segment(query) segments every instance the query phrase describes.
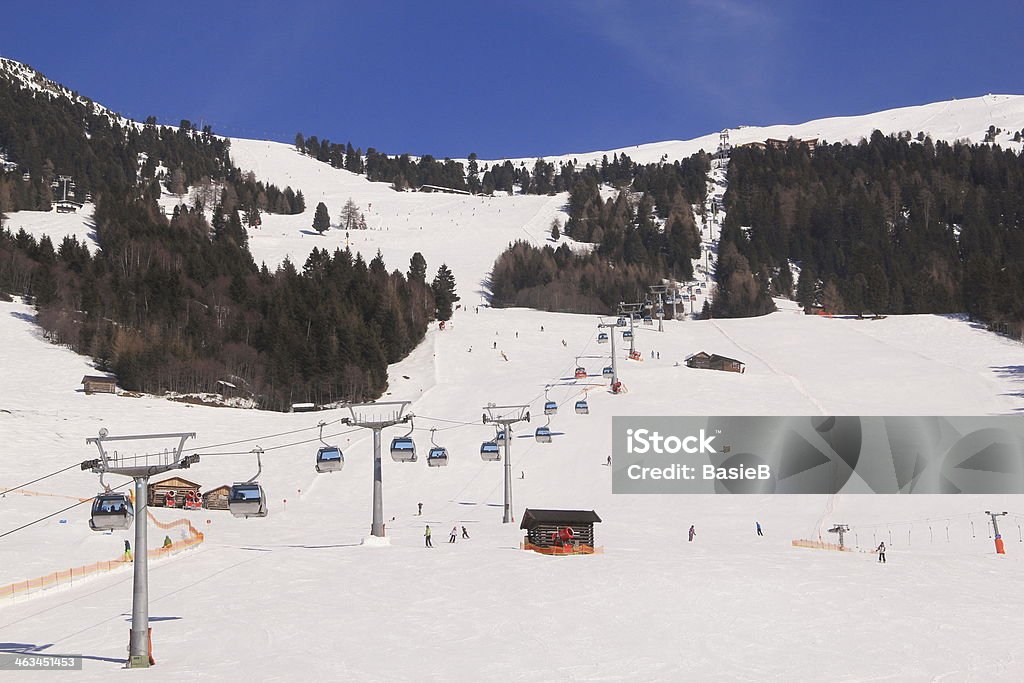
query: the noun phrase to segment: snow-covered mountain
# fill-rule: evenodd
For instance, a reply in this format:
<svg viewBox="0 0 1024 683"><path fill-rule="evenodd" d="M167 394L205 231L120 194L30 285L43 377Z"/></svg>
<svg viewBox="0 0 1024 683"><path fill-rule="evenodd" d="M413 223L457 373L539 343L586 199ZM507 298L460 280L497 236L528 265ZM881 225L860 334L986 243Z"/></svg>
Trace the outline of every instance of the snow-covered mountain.
<svg viewBox="0 0 1024 683"><path fill-rule="evenodd" d="M193 406L148 396L83 395L78 388L90 362L41 338L28 305L0 302L0 491L68 467L72 468L0 498L0 534L53 514L0 540L0 585L118 556L129 533L92 533L86 506L64 508L99 491L98 479L75 464L97 456L84 440L105 426L113 435L195 430L201 461L183 475L206 489L251 477L258 467L249 449L264 448L262 481L270 499L270 517L242 521L220 511L155 511L164 522L186 516L207 538L197 549L151 564L150 603L157 679L249 677L272 680L807 680L1020 680L1024 675L1024 618L1015 598L1024 593L1024 503L1021 496L613 496L607 467L612 415L1021 414L1024 410L1023 347L954 317L920 315L865 321L807 316L780 300L780 312L752 320L666 321L663 333L641 326L636 336L644 361L619 360L626 393L612 396L599 376L607 348L596 343L598 317L476 307L494 257L513 239L548 242L547 226L561 211L565 197L484 197L404 193L316 161L279 142L232 140L234 163L271 183L303 190L309 211L299 216L268 215L249 240L257 262L302 261L313 247L350 246L370 258L380 249L389 268L405 268L413 251L453 267L464 305L444 332L433 327L413 354L390 367L387 399L412 400L416 441L424 452L432 439L451 451L449 467L384 460L384 507L391 547L359 546L369 527L372 466L369 435L334 423L322 434L348 457L342 473L316 475L317 424L346 416L341 410L287 414ZM59 589L0 603L0 650L85 654L83 680L108 679L125 655L132 572L126 567ZM551 420L553 443L535 442L536 419L513 433L515 518L527 507L595 509L604 521L596 529L601 555L555 559L518 551L519 524L501 524L502 463L482 462L477 450L494 432L478 422L485 404L528 403L540 415L545 392L561 406ZM937 139L978 138L992 125L1010 131L1024 127L1024 97L999 96L934 104L865 116L731 132L731 143L794 136L853 141L873 131L923 130ZM851 543L865 551L882 539L891 545L888 566L880 566L866 553L834 553L791 548L793 538L816 538L837 522L852 525ZM370 231L311 233L312 206L327 202L333 219L349 197L367 214ZM718 133L694 140L622 150L638 161L679 158L718 145ZM88 216L50 221L14 213L8 223L40 233L88 235ZM685 368L678 361L700 349L736 357L747 364L743 375ZM1008 556L994 557L983 510L1007 510ZM464 525L472 538L448 545L446 531ZM422 548L425 523L433 526L437 549ZM577 381L572 370L582 363L595 377ZM571 410L581 396L590 402L588 416ZM149 542L158 547L165 533L153 531Z"/></svg>
<svg viewBox="0 0 1024 683"><path fill-rule="evenodd" d="M784 140L791 138L855 144L877 129L886 135L908 132L915 136L922 131L934 140L982 142L991 125L1002 131L994 138L997 144L1020 151L1022 143L1013 141L1014 133L1024 130L1024 95L988 95L892 109L861 115L831 117L798 124L784 124L768 126L743 126L727 129L730 145L736 146L773 139ZM579 164L599 163L605 155L610 160L614 154L625 154L638 163L655 163L686 158L700 151L713 152L718 148L721 132L717 131L693 139L656 142L605 151L562 154L544 157L547 161L558 162L575 161ZM512 163L532 164L535 158L515 158ZM501 160L480 161L485 164L505 161Z"/></svg>

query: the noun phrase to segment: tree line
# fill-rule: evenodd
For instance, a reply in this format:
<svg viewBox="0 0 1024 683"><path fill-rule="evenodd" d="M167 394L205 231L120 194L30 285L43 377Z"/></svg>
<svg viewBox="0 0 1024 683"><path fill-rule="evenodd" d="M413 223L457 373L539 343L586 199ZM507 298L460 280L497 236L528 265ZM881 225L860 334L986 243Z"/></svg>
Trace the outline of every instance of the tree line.
<svg viewBox="0 0 1024 683"><path fill-rule="evenodd" d="M877 131L859 144L818 145L814 151L794 142L780 149L743 147L732 150L721 240L714 314L724 316L758 315L771 309L771 296L795 296L801 303L821 305L833 313L946 313L966 311L977 320L1019 327L1024 319L1024 157L1012 151L985 144L934 142L922 133L914 140L910 133L886 136ZM799 279L794 284L791 266L799 266Z"/></svg>

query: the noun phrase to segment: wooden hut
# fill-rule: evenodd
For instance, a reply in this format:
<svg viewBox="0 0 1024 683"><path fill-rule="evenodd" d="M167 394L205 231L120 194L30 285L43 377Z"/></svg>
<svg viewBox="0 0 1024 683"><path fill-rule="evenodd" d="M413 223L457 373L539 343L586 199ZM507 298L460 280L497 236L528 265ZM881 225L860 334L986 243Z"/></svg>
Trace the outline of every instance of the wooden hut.
<svg viewBox="0 0 1024 683"><path fill-rule="evenodd" d="M168 507L184 508L187 495L190 491L196 499L200 499L200 485L180 477L175 476L149 485L148 490L148 502L150 507ZM167 504L169 497L173 497L173 504L169 506Z"/></svg>
<svg viewBox="0 0 1024 683"><path fill-rule="evenodd" d="M101 393L116 393L116 388L117 378L113 376L95 376L85 375L81 381L83 385L86 394Z"/></svg>
<svg viewBox="0 0 1024 683"><path fill-rule="evenodd" d="M228 510L228 501L230 489L230 485L223 485L206 492L202 497L202 504L204 508L215 510Z"/></svg>
<svg viewBox="0 0 1024 683"><path fill-rule="evenodd" d="M711 354L701 351L690 356L685 359L685 363L689 368L718 370L728 372L743 373L745 370L745 364L738 360L716 354Z"/></svg>
<svg viewBox="0 0 1024 683"><path fill-rule="evenodd" d="M569 554L591 554L595 552L594 523L602 521L595 511L569 510L526 509L520 527L527 532L521 548L544 554L560 555Z"/></svg>

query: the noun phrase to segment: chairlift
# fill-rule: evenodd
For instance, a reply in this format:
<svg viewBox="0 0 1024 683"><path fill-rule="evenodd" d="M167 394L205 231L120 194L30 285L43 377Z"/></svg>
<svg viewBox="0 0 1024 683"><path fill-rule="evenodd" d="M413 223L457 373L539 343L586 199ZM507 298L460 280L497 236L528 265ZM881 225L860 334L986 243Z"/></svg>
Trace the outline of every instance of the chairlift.
<svg viewBox="0 0 1024 683"><path fill-rule="evenodd" d="M578 400L575 404L575 410L576 414L589 414L589 408L587 400Z"/></svg>
<svg viewBox="0 0 1024 683"><path fill-rule="evenodd" d="M612 366L605 366L602 371L602 376L606 378L610 378L614 376L614 371Z"/></svg>
<svg viewBox="0 0 1024 683"><path fill-rule="evenodd" d="M233 516L242 518L257 517L266 517L268 513L267 499L261 485L257 481L262 469L261 458L262 450L258 447L252 451L257 455L258 471L251 479L245 482L235 482L229 490L228 503L229 510Z"/></svg>
<svg viewBox="0 0 1024 683"><path fill-rule="evenodd" d="M581 366L577 366L575 370L575 374L574 375L576 379L583 379L587 378L588 374L586 369Z"/></svg>
<svg viewBox="0 0 1024 683"><path fill-rule="evenodd" d="M496 441L486 441L481 444L480 453L482 460L487 461L500 461L501 457L501 452L499 446Z"/></svg>
<svg viewBox="0 0 1024 683"><path fill-rule="evenodd" d="M431 438L432 446L429 451L427 457L427 464L431 467L440 467L447 466L448 462L448 452L446 448L437 445L434 439L436 428L431 428Z"/></svg>
<svg viewBox="0 0 1024 683"><path fill-rule="evenodd" d="M609 338L608 333L602 332L598 334L597 341L599 344L603 344L609 342Z"/></svg>
<svg viewBox="0 0 1024 683"><path fill-rule="evenodd" d="M318 425L320 429L320 441L324 444L319 449L316 456L316 469L317 473L333 472L342 470L345 461L342 451L336 446L330 445L325 442L322 437L323 429L326 424L321 421Z"/></svg>
<svg viewBox="0 0 1024 683"><path fill-rule="evenodd" d="M113 493L108 491L99 494L94 498L91 511L90 528L95 531L102 531L125 530L131 527L134 516L133 506L128 496L120 493Z"/></svg>

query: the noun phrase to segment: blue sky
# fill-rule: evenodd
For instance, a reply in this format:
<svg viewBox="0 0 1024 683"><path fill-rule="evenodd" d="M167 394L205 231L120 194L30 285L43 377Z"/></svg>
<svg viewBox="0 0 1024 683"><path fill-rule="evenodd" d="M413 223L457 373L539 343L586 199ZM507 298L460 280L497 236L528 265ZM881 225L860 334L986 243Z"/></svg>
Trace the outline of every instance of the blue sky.
<svg viewBox="0 0 1024 683"><path fill-rule="evenodd" d="M728 126L786 123L992 93L1024 94L1024 13L1019 2L827 2L720 0L635 1L389 2L189 3L169 3L48 3L18 3L5 8L0 53L38 68L48 76L135 119L154 114L163 123L206 120L218 133L291 141L296 131L389 152L457 156L532 156L613 148L658 140L690 138Z"/></svg>

